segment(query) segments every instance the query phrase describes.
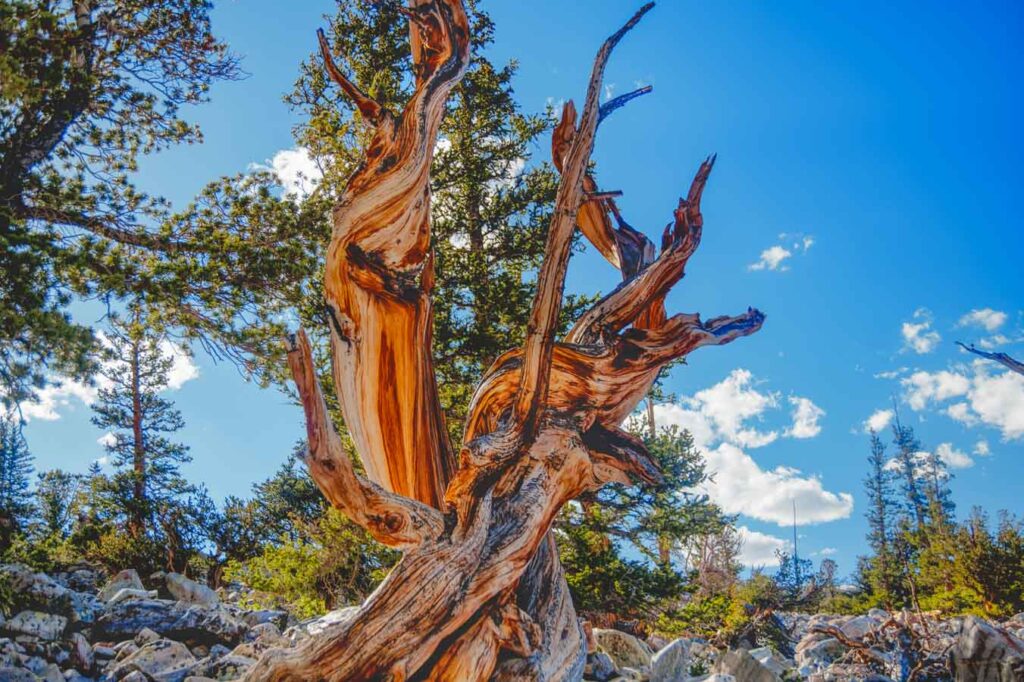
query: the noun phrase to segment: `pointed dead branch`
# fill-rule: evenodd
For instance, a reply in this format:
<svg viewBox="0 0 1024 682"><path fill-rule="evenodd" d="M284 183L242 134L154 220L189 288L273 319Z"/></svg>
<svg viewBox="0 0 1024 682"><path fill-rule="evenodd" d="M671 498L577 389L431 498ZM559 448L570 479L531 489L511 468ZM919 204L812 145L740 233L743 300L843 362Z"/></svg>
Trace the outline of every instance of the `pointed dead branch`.
<svg viewBox="0 0 1024 682"><path fill-rule="evenodd" d="M608 101L601 105L599 113L599 124L605 120L610 114L622 107L630 101L644 95L648 94L654 90L652 86L648 85L616 97Z"/></svg>
<svg viewBox="0 0 1024 682"><path fill-rule="evenodd" d="M1024 376L1024 364L1005 353L997 352L987 352L977 348L972 343L969 347L961 342L956 343L969 352L974 354L999 363L1003 365L1012 371Z"/></svg>
<svg viewBox="0 0 1024 682"><path fill-rule="evenodd" d="M302 330L285 341L288 361L306 416L308 452L305 462L312 477L332 506L344 511L351 520L364 528L385 545L400 548L414 547L441 534L444 526L440 513L426 505L388 491L356 474L351 461L331 420L317 379L307 336Z"/></svg>
<svg viewBox="0 0 1024 682"><path fill-rule="evenodd" d="M554 346L554 337L560 310L573 230L583 197L583 181L591 154L599 115L599 104L604 71L612 51L624 35L654 6L648 2L621 28L604 42L595 59L580 124L572 138L559 186L545 251L545 259L538 277L537 292L527 329L523 357L523 371L515 408L516 421L525 437L529 440L535 431L539 414L543 410L547 400L551 359Z"/></svg>
<svg viewBox="0 0 1024 682"><path fill-rule="evenodd" d="M336 65L333 59L330 46L323 30L318 28L317 33L321 55L327 72L331 78L353 102L360 113L368 122L373 123L380 117L383 107L377 102L367 95L356 85L347 78Z"/></svg>

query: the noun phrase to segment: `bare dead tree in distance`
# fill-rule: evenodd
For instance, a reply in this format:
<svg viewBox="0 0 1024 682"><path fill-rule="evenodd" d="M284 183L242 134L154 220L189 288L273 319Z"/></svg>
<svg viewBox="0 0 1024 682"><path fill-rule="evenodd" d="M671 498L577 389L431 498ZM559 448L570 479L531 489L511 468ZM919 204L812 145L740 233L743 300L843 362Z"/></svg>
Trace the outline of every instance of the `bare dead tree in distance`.
<svg viewBox="0 0 1024 682"><path fill-rule="evenodd" d="M325 274L334 380L346 426L367 473L357 474L331 421L314 370L309 340L301 330L287 341L288 360L306 416L309 471L326 498L382 543L403 550L403 558L353 617L292 650L270 650L249 673L250 680L374 680L579 679L585 654L582 634L549 531L557 512L572 498L610 482L655 481L661 472L640 441L620 427L668 363L700 347L722 345L759 330L765 317L757 310L702 321L698 314L665 315L664 299L700 242L703 225L699 202L714 160L706 160L663 234L659 255L650 241L623 221L610 193L602 193L587 170L599 121L641 90L600 105L603 72L614 46L654 5L645 5L602 45L596 57L580 119L572 102L566 104L551 147L561 175L525 342L497 359L477 387L457 458L447 439L431 358L430 163L446 99L469 61L469 30L462 0L415 0L403 13L408 18L416 91L401 113L389 111L360 90L334 66L329 45L321 34L321 52L329 75L353 102L373 134L364 157L333 211L333 229ZM621 285L594 305L561 342L555 339L572 236L577 225L624 277Z"/></svg>

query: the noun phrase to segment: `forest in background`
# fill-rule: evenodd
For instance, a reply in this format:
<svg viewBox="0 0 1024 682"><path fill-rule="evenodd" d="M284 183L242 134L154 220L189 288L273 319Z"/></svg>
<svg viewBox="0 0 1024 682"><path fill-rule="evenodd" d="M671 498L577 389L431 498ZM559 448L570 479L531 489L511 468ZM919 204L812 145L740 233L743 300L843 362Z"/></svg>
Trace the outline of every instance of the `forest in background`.
<svg viewBox="0 0 1024 682"><path fill-rule="evenodd" d="M163 392L170 364L160 344L184 341L241 365L255 381L284 386L284 364L276 340L287 325L327 329L319 274L330 229L327 216L366 141L354 108L337 93L311 58L286 99L303 118L294 137L323 166L324 178L309 196L285 195L269 171L213 180L193 203L177 213L130 182L140 154L199 138L178 116L179 106L203 100L211 82L238 77L238 62L209 31L207 3L179 0L147 16L164 30L137 33L125 43L84 51L72 28L28 2L5 5L2 33L38 36L2 51L3 119L22 123L0 131L4 154L0 214L4 286L0 290L0 377L8 410L0 428L0 505L3 558L46 569L90 560L112 569L176 570L218 586L233 581L251 588L253 599L308 615L364 599L398 557L325 503L295 455L247 498L212 502L200 483L184 480L178 468L190 455L174 435L184 424ZM919 456L924 450L910 426L896 422L891 439L872 434L866 461L870 551L845 579L831 559L819 565L784 553L777 572L741 576L734 521L694 491L705 477L702 458L686 432L657 432L641 413L633 426L667 475L660 486L610 486L565 508L555 528L576 607L592 621L662 633L738 638L774 609L860 612L876 606L1004 616L1024 610L1024 538L1019 520L1003 512L994 521L977 509L959 520L950 499L951 476L939 458ZM522 341L557 183L554 167L529 156L551 134L553 115L523 113L512 95L515 64L493 65L479 54L494 34L486 13L472 12L474 55L469 70L449 101L433 169L435 251L434 354L446 422L456 443L474 385L499 352ZM16 406L56 374L101 383L93 423L114 435L106 445L113 470L34 472ZM411 63L402 19L390 4L353 3L335 17L329 34L346 72L379 102L399 109L411 91ZM81 326L67 313L72 300L99 299L112 308L108 326ZM330 385L325 338L314 338L323 384ZM589 301L571 298L562 314L566 328ZM669 399L656 389L649 401Z"/></svg>

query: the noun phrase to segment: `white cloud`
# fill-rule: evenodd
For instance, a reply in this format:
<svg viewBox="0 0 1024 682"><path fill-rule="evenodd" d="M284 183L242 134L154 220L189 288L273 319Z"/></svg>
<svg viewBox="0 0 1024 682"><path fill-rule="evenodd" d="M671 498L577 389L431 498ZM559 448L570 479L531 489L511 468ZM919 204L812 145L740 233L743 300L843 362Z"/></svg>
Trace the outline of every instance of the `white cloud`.
<svg viewBox="0 0 1024 682"><path fill-rule="evenodd" d="M793 255L791 251L779 245L774 245L763 251L762 252L758 261L749 265L747 270L754 271L766 270L779 271L784 271L788 269L788 266L782 265L784 261Z"/></svg>
<svg viewBox="0 0 1024 682"><path fill-rule="evenodd" d="M703 490L728 514L743 514L760 520L773 522L783 527L789 526L793 521L793 504L796 503L796 523L802 525L825 522L849 517L853 509L853 497L848 493L835 493L825 490L820 479L815 476L802 476L799 470L789 467L777 467L771 470L762 470L755 461L738 447L729 443L723 443L716 448L705 451L708 472L714 477L703 485Z"/></svg>
<svg viewBox="0 0 1024 682"><path fill-rule="evenodd" d="M824 547L815 554L822 556L831 556L837 554L837 549L832 547Z"/></svg>
<svg viewBox="0 0 1024 682"><path fill-rule="evenodd" d="M990 337L979 339L978 344L982 349L991 350L1007 344L1013 340L1003 334L995 334Z"/></svg>
<svg viewBox="0 0 1024 682"><path fill-rule="evenodd" d="M991 308L983 308L981 309L975 309L962 316L957 324L958 327L975 326L983 328L989 332L993 332L1000 328L1007 320L1007 314L1001 311L997 311Z"/></svg>
<svg viewBox="0 0 1024 682"><path fill-rule="evenodd" d="M953 447L952 443L940 443L936 449L936 454L950 469L960 469L972 467L975 461L967 454Z"/></svg>
<svg viewBox="0 0 1024 682"><path fill-rule="evenodd" d="M932 352L937 346L941 340L939 333L931 328L932 323L930 311L920 307L913 315L913 321L904 322L901 327L901 332L904 339L904 350L911 350L918 354L926 354Z"/></svg>
<svg viewBox="0 0 1024 682"><path fill-rule="evenodd" d="M1024 376L1008 371L990 375L989 364L984 361L977 361L968 368L963 367L931 373L922 371L916 372L901 382L907 390L906 400L914 410L921 411L932 405L954 398L963 398L944 407L940 411L966 426L973 426L982 423L1000 430L1004 439L1010 440L1024 437Z"/></svg>
<svg viewBox="0 0 1024 682"><path fill-rule="evenodd" d="M989 444L986 440L983 439L976 442L973 454L980 456L989 456L991 452Z"/></svg>
<svg viewBox="0 0 1024 682"><path fill-rule="evenodd" d="M656 421L660 410L662 422L676 424L691 431L698 442L708 444L717 441L726 441L746 447L760 447L768 444L779 438L776 430L760 431L745 424L748 420L761 418L765 411L778 406L778 395L771 393L762 393L752 386L754 377L747 369L736 369L731 372L727 378L711 387L698 392L692 398L684 397L679 404L656 405Z"/></svg>
<svg viewBox="0 0 1024 682"><path fill-rule="evenodd" d="M900 381L907 391L906 399L912 408L919 411L926 407L931 401L941 401L954 397L966 395L970 388L970 381L964 375L946 370L932 373L924 371L918 371Z"/></svg>
<svg viewBox="0 0 1024 682"><path fill-rule="evenodd" d="M97 439L97 443L105 447L111 447L117 443L117 436L112 432L108 432L104 434L104 435Z"/></svg>
<svg viewBox="0 0 1024 682"><path fill-rule="evenodd" d="M97 399L99 391L110 383L101 375L97 375L92 385L64 378L53 378L54 383L36 391L36 400L23 402L18 405L25 420L54 421L60 419L62 412L79 404L90 406ZM185 348L168 340L162 340L159 346L162 355L171 359L171 365L168 371L168 390L178 390L187 382L199 377L199 369ZM101 342L106 343L104 335L99 334ZM111 361L105 364L109 367L117 361Z"/></svg>
<svg viewBox="0 0 1024 682"><path fill-rule="evenodd" d="M767 534L751 530L744 525L737 528L739 538L741 543L739 557L739 561L747 567L761 567L778 566L778 561L775 552L787 548L790 544L783 539Z"/></svg>
<svg viewBox="0 0 1024 682"><path fill-rule="evenodd" d="M901 367L893 370L885 371L874 374L874 378L890 380L897 378L909 371L909 367Z"/></svg>
<svg viewBox="0 0 1024 682"><path fill-rule="evenodd" d="M792 521L792 505L796 500L798 524L807 524L828 521L849 516L853 506L853 497L846 493L833 493L825 490L817 477L804 475L797 469L781 466L765 471L741 448L755 448L769 444L781 437L777 429L757 429L747 423L753 419L761 420L767 411L779 408L779 395L755 389L753 375L745 369L736 369L720 382L689 397L682 398L678 404L660 404L655 406L655 421L660 426L673 425L691 432L697 447L704 451L708 470L713 477L701 488L729 514L742 513L757 519L788 526ZM795 407L792 426L782 433L783 437L808 438L820 431L817 421L825 412L808 400L794 395L788 400Z"/></svg>
<svg viewBox="0 0 1024 682"><path fill-rule="evenodd" d="M316 187L324 175L321 169L305 147L299 147L277 151L272 158L264 164L252 164L251 168L258 170L269 170L275 174L287 194L293 195L301 200L308 196Z"/></svg>
<svg viewBox="0 0 1024 682"><path fill-rule="evenodd" d="M792 427L786 430L785 435L795 438L802 439L811 438L816 436L823 430L818 421L826 414L823 409L816 405L808 398L792 396L788 400L794 407L792 413Z"/></svg>
<svg viewBox="0 0 1024 682"><path fill-rule="evenodd" d="M865 431L873 431L877 433L885 429L891 422L894 417L894 411L886 409L877 410L865 420L864 425Z"/></svg>

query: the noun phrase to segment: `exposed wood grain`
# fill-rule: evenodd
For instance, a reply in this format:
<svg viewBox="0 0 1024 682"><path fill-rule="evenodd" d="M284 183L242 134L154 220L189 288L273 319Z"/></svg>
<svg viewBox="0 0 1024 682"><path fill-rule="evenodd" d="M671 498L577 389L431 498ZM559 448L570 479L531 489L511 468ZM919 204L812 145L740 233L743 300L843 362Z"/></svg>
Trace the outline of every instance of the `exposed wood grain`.
<svg viewBox="0 0 1024 682"><path fill-rule="evenodd" d="M576 680L582 676L587 639L571 602L550 529L559 510L573 498L610 482L657 481L662 474L641 441L620 428L666 365L700 347L725 344L759 330L765 317L758 311L703 321L697 314L666 315L664 301L699 244L703 227L699 204L714 158L702 163L688 195L679 202L656 256L653 243L623 220L614 201L617 192L601 191L587 169L599 121L647 88L599 105L603 72L612 48L652 5L644 5L597 53L580 122L572 102L566 105L551 147L562 174L525 343L501 356L486 373L473 398L457 465L446 438L430 356L432 263L430 248L428 168L447 94L467 66L469 36L461 0L417 0L407 9L417 88L407 107L397 116L373 102L333 66L328 43L320 38L326 68L374 130L364 163L351 178L336 208L325 276L335 383L345 422L368 476L357 475L328 416L304 333L289 341L288 361L306 414L310 473L329 501L383 542L403 549L403 558L352 618L290 650L269 650L248 673L249 680ZM592 307L562 342L555 339L573 230L577 226L622 273L623 284Z"/></svg>

